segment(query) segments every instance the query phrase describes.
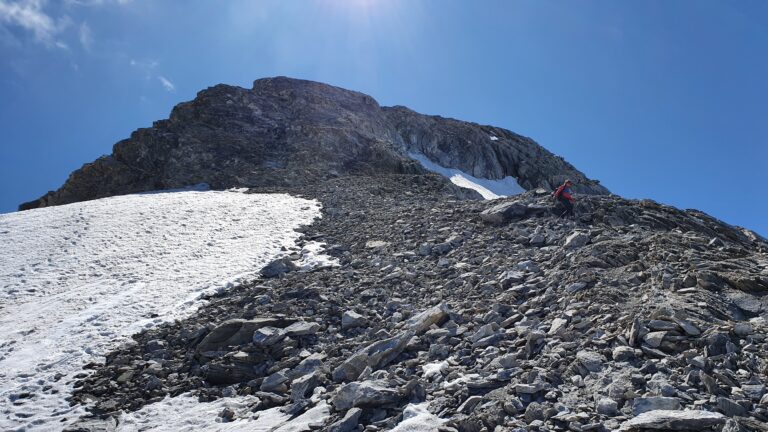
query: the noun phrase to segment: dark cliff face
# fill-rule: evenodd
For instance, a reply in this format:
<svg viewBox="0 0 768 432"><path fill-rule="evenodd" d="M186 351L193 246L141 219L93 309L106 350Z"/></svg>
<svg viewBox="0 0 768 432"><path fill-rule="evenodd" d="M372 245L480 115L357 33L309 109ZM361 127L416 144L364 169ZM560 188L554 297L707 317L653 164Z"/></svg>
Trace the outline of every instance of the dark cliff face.
<svg viewBox="0 0 768 432"><path fill-rule="evenodd" d="M422 115L407 108L398 106L384 110L391 123L402 139L408 151L423 154L441 166L456 168L480 178L499 179L509 176L517 178L520 185L529 190L541 187L551 189L570 178L578 183L575 189L581 193L596 195L608 193L607 189L588 179L568 162L550 152L531 139L500 128L433 116Z"/></svg>
<svg viewBox="0 0 768 432"><path fill-rule="evenodd" d="M98 159L73 172L61 188L20 206L21 210L75 202L115 195L207 183L213 188L295 186L342 175L411 174L424 172L422 167L407 156L409 152L422 153L443 166L460 169L478 177L496 179L514 175L525 189L550 188L567 176L576 181L582 193L605 194L607 190L531 140L503 129L419 114L402 107L382 108L371 96L315 82L280 77L256 80L251 90L222 84L201 91L194 100L176 105L168 119L155 122L151 128L138 129L127 139L116 143L112 154Z"/></svg>

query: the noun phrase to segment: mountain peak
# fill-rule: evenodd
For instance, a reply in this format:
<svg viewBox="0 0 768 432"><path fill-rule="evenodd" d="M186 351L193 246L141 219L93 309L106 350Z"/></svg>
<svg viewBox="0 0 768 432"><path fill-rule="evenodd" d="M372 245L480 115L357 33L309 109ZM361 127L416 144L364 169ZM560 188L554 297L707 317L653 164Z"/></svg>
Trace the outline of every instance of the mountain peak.
<svg viewBox="0 0 768 432"><path fill-rule="evenodd" d="M139 129L114 146L112 154L98 159L73 172L61 188L19 207L25 209L57 205L116 195L206 183L215 188L248 187L255 188L305 184L345 175L411 174L427 172L408 154L419 153L444 168L457 169L477 178L495 180L513 177L524 189L551 188L567 177L575 181L579 192L590 194L606 194L606 189L530 139L504 129L435 116L422 115L404 107L382 108L371 96L322 83L285 77L256 79L251 90L220 84L201 91L194 100L181 103L174 107L169 119L156 121L152 127Z"/></svg>

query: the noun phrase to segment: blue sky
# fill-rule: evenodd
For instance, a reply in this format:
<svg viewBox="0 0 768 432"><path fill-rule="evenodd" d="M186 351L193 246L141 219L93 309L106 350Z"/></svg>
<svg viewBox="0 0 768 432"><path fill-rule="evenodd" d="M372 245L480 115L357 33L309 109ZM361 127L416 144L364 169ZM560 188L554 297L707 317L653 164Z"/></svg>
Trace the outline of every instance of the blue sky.
<svg viewBox="0 0 768 432"><path fill-rule="evenodd" d="M221 82L250 88L253 79L278 75L317 80L370 94L383 105L407 105L414 110L504 127L531 137L623 197L648 198L683 208L699 208L729 223L745 226L768 236L768 200L765 175L768 163L768 1L581 1L325 0L306 1L0 0L0 212L13 211L19 204L60 186L72 170L110 151L113 144L137 129L167 116L173 104L193 98L198 90Z"/></svg>

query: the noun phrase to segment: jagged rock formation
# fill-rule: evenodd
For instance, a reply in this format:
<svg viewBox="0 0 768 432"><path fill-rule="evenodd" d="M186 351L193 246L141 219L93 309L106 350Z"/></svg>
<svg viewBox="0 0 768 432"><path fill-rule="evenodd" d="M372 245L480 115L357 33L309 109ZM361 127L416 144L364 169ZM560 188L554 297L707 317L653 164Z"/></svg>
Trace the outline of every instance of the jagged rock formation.
<svg viewBox="0 0 768 432"><path fill-rule="evenodd" d="M315 82L278 77L256 80L251 90L222 84L201 91L194 100L176 105L168 119L155 122L151 128L140 129L114 146L112 154L98 159L73 172L61 188L20 206L21 210L150 190L180 188L205 182L215 188L243 187L300 186L341 175L403 174L424 172L420 165L407 157L407 152L420 152L444 166L463 170L477 177L495 179L513 175L525 189L550 188L568 177L577 182L577 192L601 194L607 190L531 140L503 129L419 114L402 107L382 108L371 96Z"/></svg>
<svg viewBox="0 0 768 432"><path fill-rule="evenodd" d="M295 417L314 409L317 429L338 431L389 430L401 422L409 404L427 402L429 411L443 419L443 431L601 431L682 430L765 431L768 418L768 242L759 235L727 225L698 211L682 211L647 200L632 201L613 196L580 196L577 221L553 217L545 191L531 191L513 198L489 202L457 200L436 175L340 178L300 189L273 188L320 199L325 217L306 229L304 241L326 241L328 252L339 259L340 266L305 273L283 270L214 298L197 316L135 336L136 343L110 354L105 365L94 365L95 373L77 384L74 401L97 400L95 413L111 425L118 410L133 410L164 397L194 389L203 400L235 395L256 395L258 402L244 410L222 412L222 421L256 416L262 410L278 406Z"/></svg>

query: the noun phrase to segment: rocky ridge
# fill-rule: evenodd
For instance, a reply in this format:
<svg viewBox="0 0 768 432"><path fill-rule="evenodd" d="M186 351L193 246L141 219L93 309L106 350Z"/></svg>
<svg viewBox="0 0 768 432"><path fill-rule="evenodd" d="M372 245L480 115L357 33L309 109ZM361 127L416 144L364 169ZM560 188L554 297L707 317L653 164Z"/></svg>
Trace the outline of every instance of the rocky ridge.
<svg viewBox="0 0 768 432"><path fill-rule="evenodd" d="M322 201L324 217L304 230L303 242L321 241L340 266L296 272L291 263L301 257L298 248L265 269L263 278L211 299L210 304L193 317L134 336L135 342L110 354L104 365L91 365L92 373L77 383L72 402L95 402L94 417L83 421L81 431L115 428L117 413L192 390L203 400L253 394L258 400L246 409L221 412L222 421L257 417L274 406L295 417L307 412L320 413L304 430L357 431L396 430L416 404L424 402L445 431L531 431L680 430L765 431L768 420L768 242L756 234L723 223L695 210L683 211L648 200L632 201L611 195L579 196L576 221L553 217L547 190L534 190L512 198L484 202L462 200L443 180L433 175L379 175L332 179L299 188L262 186L258 191L289 192Z"/></svg>
<svg viewBox="0 0 768 432"><path fill-rule="evenodd" d="M20 206L20 210L63 204L109 196L153 190L179 188L205 183L216 189L236 187L264 188L305 186L337 176L424 173L424 169L407 154L419 152L444 167L460 169L476 177L494 179L513 176L524 189L551 188L567 177L573 179L580 193L606 194L606 189L530 139L500 128L419 114L403 107L383 108L370 96L320 83L280 77L255 80L252 90L222 84L201 91L194 100L176 105L167 120L155 121L152 127L135 130L130 137L115 144L111 155L102 157L73 172L61 188Z"/></svg>

